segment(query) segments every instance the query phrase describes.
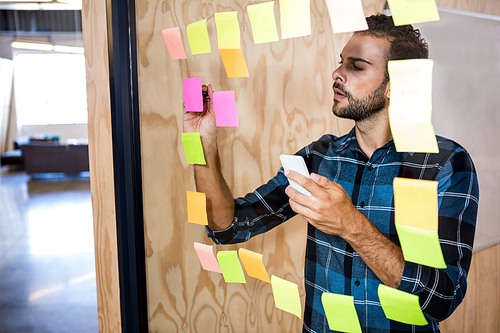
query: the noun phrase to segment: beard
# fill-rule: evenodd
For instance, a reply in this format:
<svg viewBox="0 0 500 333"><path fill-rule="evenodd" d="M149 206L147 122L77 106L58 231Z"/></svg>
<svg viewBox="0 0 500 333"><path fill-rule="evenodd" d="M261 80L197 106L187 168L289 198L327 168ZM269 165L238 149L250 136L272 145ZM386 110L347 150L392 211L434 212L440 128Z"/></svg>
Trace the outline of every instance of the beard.
<svg viewBox="0 0 500 333"><path fill-rule="evenodd" d="M332 107L332 111L336 116L357 121L361 121L366 119L381 111L385 107L386 103L385 91L388 81L389 81L387 76L378 88L373 91L370 95L364 98L358 98L353 96L350 92L346 91L340 83L334 81L333 87L341 91L346 96L348 103L347 107L337 108L339 101L334 99L334 102Z"/></svg>

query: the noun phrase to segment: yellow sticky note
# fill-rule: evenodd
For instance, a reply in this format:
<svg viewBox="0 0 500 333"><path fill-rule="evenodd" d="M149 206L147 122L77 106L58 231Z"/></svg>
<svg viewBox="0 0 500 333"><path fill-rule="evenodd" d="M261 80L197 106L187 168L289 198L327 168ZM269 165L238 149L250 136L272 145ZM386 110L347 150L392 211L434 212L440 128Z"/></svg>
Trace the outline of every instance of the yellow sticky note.
<svg viewBox="0 0 500 333"><path fill-rule="evenodd" d="M396 149L399 152L407 152L438 153L439 149L432 123L412 123L397 121L393 120L390 116L390 126Z"/></svg>
<svg viewBox="0 0 500 333"><path fill-rule="evenodd" d="M322 302L328 322L330 330L355 333L361 333L362 331L354 304L354 297L350 296L324 292L321 298Z"/></svg>
<svg viewBox="0 0 500 333"><path fill-rule="evenodd" d="M217 254L217 259L225 281L227 283L246 283L245 275L242 268L236 251L219 251Z"/></svg>
<svg viewBox="0 0 500 333"><path fill-rule="evenodd" d="M241 50L242 49L219 49L223 63L227 73L228 77L249 77L248 69L246 63L245 59Z"/></svg>
<svg viewBox="0 0 500 333"><path fill-rule="evenodd" d="M238 20L237 11L231 12L215 13L215 19L218 41L218 49L241 49L240 42L240 31L239 24Z"/></svg>
<svg viewBox="0 0 500 333"><path fill-rule="evenodd" d="M187 32L188 40L191 52L194 56L196 54L200 54L211 53L211 48L206 23L206 19L204 19L199 21L191 23L187 26Z"/></svg>
<svg viewBox="0 0 500 333"><path fill-rule="evenodd" d="M266 2L247 6L247 10L249 17L251 25L254 42L255 44L278 41L279 40L274 13L274 1Z"/></svg>
<svg viewBox="0 0 500 333"><path fill-rule="evenodd" d="M438 231L438 201L437 194L438 182L434 181L396 177L393 182L395 214L395 223L399 225L403 225L435 231Z"/></svg>
<svg viewBox="0 0 500 333"><path fill-rule="evenodd" d="M437 7L435 0L387 0L390 8L394 23L396 26L410 24L425 22L436 21L440 19Z"/></svg>
<svg viewBox="0 0 500 333"><path fill-rule="evenodd" d="M413 262L419 264L431 267L440 268L445 268L447 267L443 257L441 246L440 247L438 232L432 230L417 228L409 226L396 224L396 229L405 261Z"/></svg>
<svg viewBox="0 0 500 333"><path fill-rule="evenodd" d="M188 164L194 164L207 165L204 157L203 149L201 141L200 133L183 133L181 138L186 158Z"/></svg>
<svg viewBox="0 0 500 333"><path fill-rule="evenodd" d="M296 37L307 36L311 34L311 23L310 0L279 0L280 8L281 36L282 39L292 38Z"/></svg>
<svg viewBox="0 0 500 333"><path fill-rule="evenodd" d="M302 312L300 298L297 284L288 281L272 275L271 278L272 289L275 302L277 308L295 315L300 319Z"/></svg>
<svg viewBox="0 0 500 333"><path fill-rule="evenodd" d="M389 61L388 68L391 85L391 90L389 110L389 117L391 129L397 152L425 152L438 153L439 151L435 134L431 121L432 101L432 79L433 61L425 59L413 59L405 60Z"/></svg>
<svg viewBox="0 0 500 333"><path fill-rule="evenodd" d="M434 61L427 59L411 59L409 60L401 60L389 61L388 65L388 69L390 80L390 104L389 108L390 116L394 119L416 123L431 123L432 97L432 77Z"/></svg>
<svg viewBox="0 0 500 333"><path fill-rule="evenodd" d="M263 255L243 248L239 248L239 256L241 261L247 272L248 276L259 279L266 282L271 283L271 281L266 270L262 260Z"/></svg>
<svg viewBox="0 0 500 333"><path fill-rule="evenodd" d="M207 213L206 208L206 197L205 193L187 191L187 198L188 218L188 222L203 225L208 225Z"/></svg>
<svg viewBox="0 0 500 333"><path fill-rule="evenodd" d="M367 30L368 28L362 5L361 0L326 0L330 17L332 28L334 33L340 33L356 31Z"/></svg>
<svg viewBox="0 0 500 333"><path fill-rule="evenodd" d="M378 295L383 310L387 318L396 321L411 325L427 325L428 323L421 310L418 296L414 295L380 284L378 290Z"/></svg>

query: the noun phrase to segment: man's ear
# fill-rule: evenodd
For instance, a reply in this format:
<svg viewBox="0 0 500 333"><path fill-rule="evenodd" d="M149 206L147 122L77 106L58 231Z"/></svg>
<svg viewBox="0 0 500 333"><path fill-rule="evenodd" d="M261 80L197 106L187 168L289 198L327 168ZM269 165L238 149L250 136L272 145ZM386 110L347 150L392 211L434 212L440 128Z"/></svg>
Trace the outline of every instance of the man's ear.
<svg viewBox="0 0 500 333"><path fill-rule="evenodd" d="M389 100L390 98L390 91L391 93L390 85L390 81L389 81L386 88L386 96Z"/></svg>

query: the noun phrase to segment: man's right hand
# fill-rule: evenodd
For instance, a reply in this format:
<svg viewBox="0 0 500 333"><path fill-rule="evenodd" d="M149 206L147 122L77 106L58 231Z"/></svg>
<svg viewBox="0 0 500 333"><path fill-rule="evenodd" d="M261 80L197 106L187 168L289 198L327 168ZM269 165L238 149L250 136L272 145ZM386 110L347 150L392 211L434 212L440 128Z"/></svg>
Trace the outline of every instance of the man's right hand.
<svg viewBox="0 0 500 333"><path fill-rule="evenodd" d="M217 142L217 135L218 131L216 124L213 100L213 95L212 84L207 85L209 86L203 85L202 90L208 92L208 97L203 97L203 104L204 108L202 112L186 112L185 107L183 114L183 124L184 132L191 133L199 132L205 148L209 145Z"/></svg>

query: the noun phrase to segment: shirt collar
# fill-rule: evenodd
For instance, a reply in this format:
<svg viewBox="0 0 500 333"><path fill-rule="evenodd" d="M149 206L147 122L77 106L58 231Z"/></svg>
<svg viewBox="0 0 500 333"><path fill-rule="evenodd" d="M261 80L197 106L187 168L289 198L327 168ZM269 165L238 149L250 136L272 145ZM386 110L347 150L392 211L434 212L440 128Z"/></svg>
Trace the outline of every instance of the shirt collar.
<svg viewBox="0 0 500 333"><path fill-rule="evenodd" d="M355 127L353 127L350 132L346 135L344 142L335 150L338 152L340 152L348 150L353 151L361 151L361 149L357 140L356 135ZM388 142L388 143L381 147L377 149L391 150L395 150L394 140L392 140ZM413 155L413 152L408 154Z"/></svg>

